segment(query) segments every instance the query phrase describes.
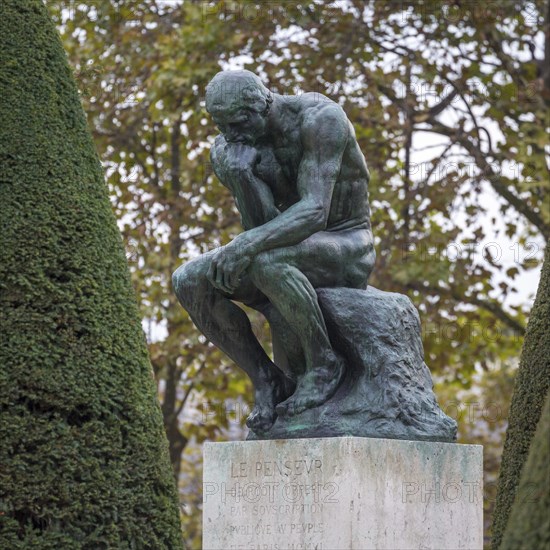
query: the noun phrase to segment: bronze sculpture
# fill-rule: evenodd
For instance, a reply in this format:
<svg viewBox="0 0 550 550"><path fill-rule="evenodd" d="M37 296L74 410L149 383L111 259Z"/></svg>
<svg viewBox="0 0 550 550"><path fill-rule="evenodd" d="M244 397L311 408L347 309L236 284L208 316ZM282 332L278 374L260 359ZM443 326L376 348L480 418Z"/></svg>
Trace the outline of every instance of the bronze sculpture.
<svg viewBox="0 0 550 550"><path fill-rule="evenodd" d="M371 367L365 353L349 354L358 343L346 342L338 326L342 322L360 330L368 319L359 319L362 311L352 311L356 303L368 299L367 282L375 261L368 197L369 172L352 126L340 106L319 93L306 93L299 96L283 96L269 91L257 76L248 71L226 71L218 73L206 88L206 107L221 132L211 149L211 160L215 174L234 196L245 230L226 246L203 255L179 268L174 274L174 287L178 298L198 328L248 374L255 386L255 407L247 422L253 437L288 437L322 435L361 435L366 411L352 404L350 385L361 386L361 370L372 383ZM275 358L271 360L253 335L247 315L233 301L241 302L263 313L271 325ZM456 426L446 423L441 433L431 430L423 439L453 439ZM386 294L375 290L377 306L388 309ZM396 437L404 430L391 430L381 436ZM418 318L403 302L404 315ZM371 340L368 330L357 338ZM434 398L428 402L441 415ZM418 388L426 386L425 372ZM338 303L331 317L329 309ZM324 427L317 424L324 418Z"/></svg>

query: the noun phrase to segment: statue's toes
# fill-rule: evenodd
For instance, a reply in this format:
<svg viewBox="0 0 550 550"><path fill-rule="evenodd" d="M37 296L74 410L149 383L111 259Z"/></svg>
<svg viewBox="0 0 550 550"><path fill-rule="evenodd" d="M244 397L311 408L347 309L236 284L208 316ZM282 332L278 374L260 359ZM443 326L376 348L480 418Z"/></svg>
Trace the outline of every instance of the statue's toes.
<svg viewBox="0 0 550 550"><path fill-rule="evenodd" d="M288 414L293 416L301 413L308 409L312 408L316 405L315 401L307 397L302 398L295 399L291 405L291 410Z"/></svg>
<svg viewBox="0 0 550 550"><path fill-rule="evenodd" d="M283 416L281 417L287 416L290 407L292 402L292 398L289 398L284 401L280 403L276 406L276 412L278 416Z"/></svg>
<svg viewBox="0 0 550 550"><path fill-rule="evenodd" d="M256 432L260 430L263 424L263 422L260 416L257 412L252 412L249 416L246 421L246 425L252 430Z"/></svg>
<svg viewBox="0 0 550 550"><path fill-rule="evenodd" d="M286 416L288 417L297 415L309 408L310 408L311 404L309 399L300 399L298 395L293 395L285 401L276 406L276 411L279 416Z"/></svg>
<svg viewBox="0 0 550 550"><path fill-rule="evenodd" d="M271 409L264 409L257 407L255 407L252 412L247 419L246 424L250 429L257 433L265 432L269 430L272 426L275 420L275 412Z"/></svg>

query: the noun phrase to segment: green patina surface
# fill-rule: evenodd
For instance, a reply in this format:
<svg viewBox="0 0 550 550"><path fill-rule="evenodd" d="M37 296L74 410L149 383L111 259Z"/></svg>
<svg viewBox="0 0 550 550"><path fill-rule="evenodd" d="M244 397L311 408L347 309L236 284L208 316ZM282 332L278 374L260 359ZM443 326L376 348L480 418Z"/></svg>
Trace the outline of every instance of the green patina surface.
<svg viewBox="0 0 550 550"><path fill-rule="evenodd" d="M368 196L369 172L350 121L340 106L318 92L286 97L268 90L257 76L248 71L221 71L206 87L206 107L220 131L210 152L214 172L235 198L244 230L226 246L203 255L180 267L172 276L176 294L198 328L250 376L255 388L255 407L247 421L252 438L264 439L347 435L451 441L456 437L456 423L441 412L433 395L431 377L424 362L418 314L407 297L366 288L375 260ZM272 361L253 334L247 315L235 302L240 302L261 312L270 323L274 352Z"/></svg>
<svg viewBox="0 0 550 550"><path fill-rule="evenodd" d="M0 352L0 548L17 549L181 548L177 497L153 377L120 236L111 208L101 169L59 37L40 0L2 0L0 18L0 93L1 97L0 154L1 167L0 208L2 226L0 234L0 321L2 333Z"/></svg>

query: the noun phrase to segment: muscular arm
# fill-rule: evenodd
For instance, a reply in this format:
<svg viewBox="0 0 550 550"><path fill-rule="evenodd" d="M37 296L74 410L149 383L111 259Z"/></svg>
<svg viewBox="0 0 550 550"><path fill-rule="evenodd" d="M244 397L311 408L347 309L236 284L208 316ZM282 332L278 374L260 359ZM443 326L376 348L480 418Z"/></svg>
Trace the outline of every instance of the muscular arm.
<svg viewBox="0 0 550 550"><path fill-rule="evenodd" d="M336 105L322 105L311 109L302 122L302 136L303 155L298 172L297 190L301 200L269 220L274 205L272 194L267 185L253 176L250 163L247 168L232 163L239 160L239 155L225 155L224 161L216 163L217 158L215 152L213 165L220 178L232 191L237 200L245 226L254 225L255 221L253 217L258 204L269 209L261 215L269 221L245 231L224 247L213 258L206 276L213 286L231 294L239 281L240 274L247 268L254 256L264 251L299 243L314 233L325 229L328 221L333 190L341 168L342 157L349 138L349 126L343 111ZM249 156L250 150L241 150L240 159ZM260 184L252 185L253 193L247 183Z"/></svg>
<svg viewBox="0 0 550 550"><path fill-rule="evenodd" d="M342 158L349 135L349 127L344 114L337 105L328 104L317 106L305 115L302 128L303 157L299 168L297 186L300 200L282 213L265 224L246 231L234 239L233 244L249 256L253 256L263 251L296 244L313 234L326 228L334 186L340 171Z"/></svg>
<svg viewBox="0 0 550 550"><path fill-rule="evenodd" d="M246 231L264 224L279 215L279 211L275 205L272 193L268 185L253 174L251 166L244 170L240 170L238 174L234 174L228 167L228 160L226 150L227 143L221 135L216 138L215 143L211 150L211 160L214 171L222 183L230 190L234 197L240 214L243 227Z"/></svg>

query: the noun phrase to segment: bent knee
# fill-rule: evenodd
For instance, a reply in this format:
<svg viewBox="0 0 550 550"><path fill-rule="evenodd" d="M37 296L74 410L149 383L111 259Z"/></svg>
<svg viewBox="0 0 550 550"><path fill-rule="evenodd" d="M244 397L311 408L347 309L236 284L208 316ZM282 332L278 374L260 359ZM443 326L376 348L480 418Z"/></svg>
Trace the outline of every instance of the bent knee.
<svg viewBox="0 0 550 550"><path fill-rule="evenodd" d="M200 257L179 267L172 275L172 284L174 291L180 302L186 308L196 300L197 293L202 286L206 285L207 281L206 276L206 267L205 263Z"/></svg>

